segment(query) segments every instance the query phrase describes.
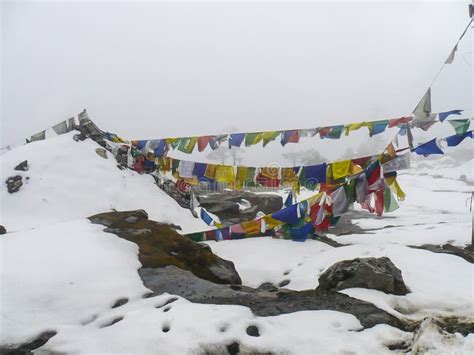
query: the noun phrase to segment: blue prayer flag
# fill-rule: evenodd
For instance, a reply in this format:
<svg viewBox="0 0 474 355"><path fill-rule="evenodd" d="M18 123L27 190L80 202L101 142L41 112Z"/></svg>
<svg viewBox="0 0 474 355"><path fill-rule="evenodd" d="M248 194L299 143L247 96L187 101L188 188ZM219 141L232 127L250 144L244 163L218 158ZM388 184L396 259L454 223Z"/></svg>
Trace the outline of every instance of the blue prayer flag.
<svg viewBox="0 0 474 355"><path fill-rule="evenodd" d="M233 146L238 147L240 147L242 143L245 138L245 133L238 133L234 134L231 134L229 140L229 148Z"/></svg>
<svg viewBox="0 0 474 355"><path fill-rule="evenodd" d="M440 121L443 122L448 116L453 114L454 115L461 115L463 111L464 110L450 110L452 111L443 112L439 113L438 116Z"/></svg>
<svg viewBox="0 0 474 355"><path fill-rule="evenodd" d="M154 151L154 155L158 157L162 157L166 155L168 148L167 144L165 139L160 139L159 141L158 139L158 144Z"/></svg>
<svg viewBox="0 0 474 355"><path fill-rule="evenodd" d="M468 137L473 138L473 131L468 131L463 134L450 136L446 138L447 144L449 146L456 146L461 143L464 139Z"/></svg>
<svg viewBox="0 0 474 355"><path fill-rule="evenodd" d="M384 132L388 124L388 120L383 120L385 121L376 121L372 123L372 127L371 127L369 135L372 137L373 136L381 133Z"/></svg>
<svg viewBox="0 0 474 355"><path fill-rule="evenodd" d="M425 143L419 146L412 150L416 153L416 154L425 156L425 157L432 154L443 154L445 153L441 150L436 141L436 137L428 142Z"/></svg>
<svg viewBox="0 0 474 355"><path fill-rule="evenodd" d="M207 164L205 163L195 163L193 170L193 175L200 179L204 177L207 166Z"/></svg>
<svg viewBox="0 0 474 355"><path fill-rule="evenodd" d="M204 208L201 208L200 212L200 216L203 221L208 225L212 225L214 221L213 220L212 218L207 212Z"/></svg>
<svg viewBox="0 0 474 355"><path fill-rule="evenodd" d="M289 224L297 224L299 221L297 210L298 205L293 205L291 206L283 209L272 214L271 217L275 219L283 222Z"/></svg>
<svg viewBox="0 0 474 355"><path fill-rule="evenodd" d="M147 142L147 140L140 140L136 142L136 147L141 150L142 149L144 148Z"/></svg>
<svg viewBox="0 0 474 355"><path fill-rule="evenodd" d="M291 207L289 206L293 205L293 193L291 190L287 197L287 200L286 198L284 205L287 207Z"/></svg>
<svg viewBox="0 0 474 355"><path fill-rule="evenodd" d="M306 181L309 181L319 183L325 183L326 181L326 177L327 165L328 164L324 163L323 164L308 166L304 167L304 172Z"/></svg>

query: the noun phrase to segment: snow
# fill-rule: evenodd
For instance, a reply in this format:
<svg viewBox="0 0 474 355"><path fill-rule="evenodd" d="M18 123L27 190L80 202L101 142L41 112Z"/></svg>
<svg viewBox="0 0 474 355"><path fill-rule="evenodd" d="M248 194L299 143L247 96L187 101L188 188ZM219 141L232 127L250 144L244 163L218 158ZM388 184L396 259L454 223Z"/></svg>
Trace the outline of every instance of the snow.
<svg viewBox="0 0 474 355"><path fill-rule="evenodd" d="M388 345L410 343L415 335L386 325L364 329L353 315L331 311L306 311L272 317L256 317L248 308L240 306L195 304L176 296L165 294L143 299L146 292L137 272L140 267L135 244L102 231L104 227L91 224L86 218L91 215L112 210L145 209L153 220L181 225L185 232L210 228L182 208L155 185L152 177L117 168L113 158L103 159L95 153L97 145L89 140L74 143L70 133L55 138L22 146L0 156L2 180L17 173L23 177L24 184L18 193L8 194L4 184L0 187L1 209L0 222L10 232L0 238L0 278L1 284L0 317L0 348L30 341L47 329L58 332L39 351L80 354L105 353L151 354L226 353L225 346L237 341L242 351L298 354L319 353L346 354L389 353ZM411 292L404 296L389 295L375 290L356 288L340 291L350 296L370 302L400 318L417 321L432 317L453 317L474 320L474 265L456 256L436 253L408 247L412 245L449 243L463 247L471 241L471 215L468 204L473 185L459 180L460 175L470 176L473 161L458 164L447 156L440 161L427 161L427 167L418 166L401 173L398 180L407 195L397 211L379 218L366 214L353 219L366 233L330 237L348 246L335 248L314 239L301 243L267 237L207 243L216 254L233 262L245 285L256 287L265 282L277 284L288 279L286 288L296 290L313 289L318 286L318 277L335 262L360 257L389 257L398 268ZM429 323L416 338L412 350L431 354L465 352L474 352L474 337L442 333ZM25 172L13 171L14 167L27 158L31 169ZM259 327L260 337L249 336L245 330L250 324ZM111 306L120 298L128 298L128 303L115 309ZM311 193L306 190L300 200Z"/></svg>
<svg viewBox="0 0 474 355"><path fill-rule="evenodd" d="M8 231L15 231L43 226L75 219L88 217L94 214L115 210L127 210L142 209L146 210L150 218L162 222L180 224L184 233L208 229L207 225L199 219L194 218L189 210L182 209L176 202L157 187L151 175L140 175L133 171L118 169L114 158L107 152L108 159L101 158L94 152L98 145L90 140L75 142L72 138L74 132L22 146L0 156L1 166L0 176L2 181L13 175L22 175L24 184L18 193L9 194L4 183L0 185L1 208L0 213L0 224L5 226ZM29 171L15 171L14 167L24 160L28 160Z"/></svg>
<svg viewBox="0 0 474 355"><path fill-rule="evenodd" d="M0 238L1 272L0 278L2 286L0 316L0 344L13 344L25 341L48 329L53 329L62 324L72 324L84 322L110 307L120 297L136 298L148 291L142 284L136 270L141 267L137 259L138 249L137 245L102 231L104 226L92 225L88 220L76 220L30 230L7 234Z"/></svg>

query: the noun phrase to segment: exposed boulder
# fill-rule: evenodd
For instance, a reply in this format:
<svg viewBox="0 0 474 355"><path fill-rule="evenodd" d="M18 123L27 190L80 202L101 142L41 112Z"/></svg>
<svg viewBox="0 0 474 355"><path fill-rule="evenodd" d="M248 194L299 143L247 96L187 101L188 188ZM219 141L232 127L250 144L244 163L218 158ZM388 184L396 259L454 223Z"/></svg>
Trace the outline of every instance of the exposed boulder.
<svg viewBox="0 0 474 355"><path fill-rule="evenodd" d="M2 225L0 225L0 235L6 234L7 233L6 228Z"/></svg>
<svg viewBox="0 0 474 355"><path fill-rule="evenodd" d="M22 176L18 175L10 177L4 182L6 183L8 192L12 194L18 192L20 188L23 184L22 180Z"/></svg>
<svg viewBox="0 0 474 355"><path fill-rule="evenodd" d="M106 150L103 148L99 148L95 149L96 154L102 158L104 159L108 159Z"/></svg>
<svg viewBox="0 0 474 355"><path fill-rule="evenodd" d="M29 167L28 165L28 161L26 160L24 160L24 161L17 165L14 169L14 170L21 171L28 171Z"/></svg>
<svg viewBox="0 0 474 355"><path fill-rule="evenodd" d="M309 290L301 291L294 291L286 289L280 289L268 283L263 284L257 289L241 285L227 285L217 284L198 278L191 273L173 266L162 268L143 268L139 270L139 274L145 286L157 294L166 292L174 295L178 295L197 303L231 305L240 305L248 307L258 316L275 316L299 311L314 310L333 310L351 314L358 318L364 327L371 327L377 324L388 324L401 329L405 329L403 323L393 316L370 303L353 298L338 292L324 290L320 291Z"/></svg>
<svg viewBox="0 0 474 355"><path fill-rule="evenodd" d="M391 261L388 257L377 258L371 257L369 258L359 258L337 262L328 268L319 278L319 283L318 290L334 290L336 291L349 288L366 288L379 290L387 293L399 295L404 295L409 292L403 280L401 272Z"/></svg>
<svg viewBox="0 0 474 355"><path fill-rule="evenodd" d="M257 194L246 191L244 192L220 193L216 193L199 197L200 205L205 208L210 212L218 216L223 224L229 224L238 223L249 220L254 219L259 211L268 214L275 212L281 209L283 205L283 200L281 196L274 194ZM240 206L245 206L248 207L244 209Z"/></svg>
<svg viewBox="0 0 474 355"><path fill-rule="evenodd" d="M144 268L161 268L172 265L184 270L188 270L200 278L221 284L241 284L242 282L232 262L223 259L214 254L207 245L196 243L182 236L170 225L149 220L146 212L142 210L137 211L115 212L104 213L88 217L92 223L101 224L107 227L104 231L111 233L135 243L139 246L139 260Z"/></svg>

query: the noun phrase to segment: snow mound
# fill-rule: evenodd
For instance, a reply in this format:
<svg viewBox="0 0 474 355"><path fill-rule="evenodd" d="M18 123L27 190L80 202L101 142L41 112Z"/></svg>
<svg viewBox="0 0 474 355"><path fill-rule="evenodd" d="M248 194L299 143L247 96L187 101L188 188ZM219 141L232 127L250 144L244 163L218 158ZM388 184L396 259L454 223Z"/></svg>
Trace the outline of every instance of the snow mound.
<svg viewBox="0 0 474 355"><path fill-rule="evenodd" d="M180 225L184 232L207 229L207 225L199 219L194 218L190 212L182 208L171 198L156 186L152 177L148 175L140 175L133 171L118 169L114 158L107 151L108 159L101 158L94 152L99 146L91 140L76 142L72 139L74 132L67 134L21 146L5 154L0 156L1 176L0 197L1 203L0 224L5 226L8 231L17 231L90 216L94 214L109 211L113 209L122 210L145 209L153 220ZM9 176L22 175L24 184L18 193L9 194L4 183ZM15 171L14 167L24 160L28 160L29 171Z"/></svg>

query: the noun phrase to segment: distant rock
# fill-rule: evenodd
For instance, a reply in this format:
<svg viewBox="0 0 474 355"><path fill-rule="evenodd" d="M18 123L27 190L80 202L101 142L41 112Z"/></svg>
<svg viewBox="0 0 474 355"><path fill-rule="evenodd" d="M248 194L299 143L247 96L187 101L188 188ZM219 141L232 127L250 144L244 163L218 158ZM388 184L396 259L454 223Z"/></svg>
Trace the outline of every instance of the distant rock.
<svg viewBox="0 0 474 355"><path fill-rule="evenodd" d="M22 176L18 175L10 177L4 182L6 183L8 192L12 194L18 192L20 188L23 184L22 180Z"/></svg>
<svg viewBox="0 0 474 355"><path fill-rule="evenodd" d="M25 160L24 161L17 165L14 169L14 170L21 171L28 171L29 169L28 162L29 161Z"/></svg>
<svg viewBox="0 0 474 355"><path fill-rule="evenodd" d="M108 159L106 150L103 148L99 148L95 149L96 154L102 158L104 159Z"/></svg>
<svg viewBox="0 0 474 355"><path fill-rule="evenodd" d="M139 260L144 268L161 268L172 265L184 270L188 270L200 278L221 284L241 284L242 282L232 262L223 259L214 254L206 244L196 243L182 236L170 225L149 220L146 212L142 210L137 211L111 212L95 215L88 218L92 223L101 224L107 227L104 231L111 233L135 243L139 246Z"/></svg>
<svg viewBox="0 0 474 355"><path fill-rule="evenodd" d="M6 234L7 233L6 228L2 225L0 225L0 235Z"/></svg>
<svg viewBox="0 0 474 355"><path fill-rule="evenodd" d="M340 290L350 288L364 288L380 290L386 293L398 295L404 295L409 292L403 280L401 272L391 261L388 257L377 258L371 257L369 258L359 258L337 262L328 268L319 278L319 285L317 290Z"/></svg>

